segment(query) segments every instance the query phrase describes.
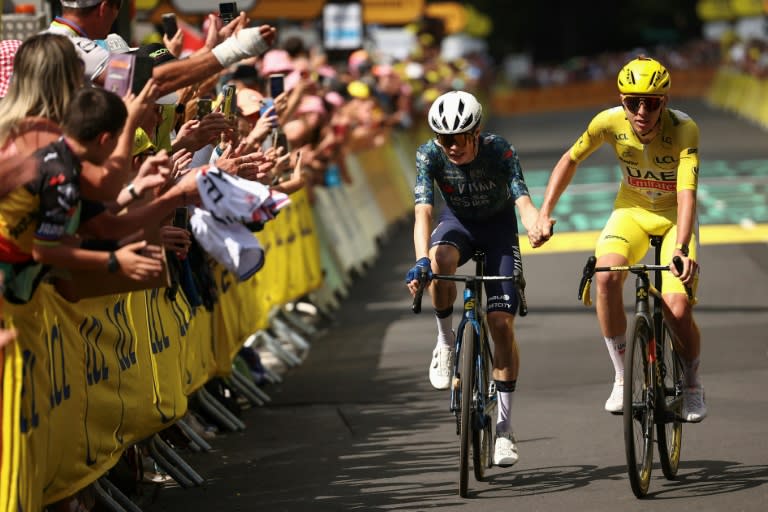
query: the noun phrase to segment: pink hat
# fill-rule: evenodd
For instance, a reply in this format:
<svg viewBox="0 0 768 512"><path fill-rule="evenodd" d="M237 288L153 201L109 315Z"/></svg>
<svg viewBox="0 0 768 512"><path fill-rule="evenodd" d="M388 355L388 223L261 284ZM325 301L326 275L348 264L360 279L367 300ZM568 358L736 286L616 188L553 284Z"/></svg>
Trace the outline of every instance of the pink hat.
<svg viewBox="0 0 768 512"><path fill-rule="evenodd" d="M289 55L285 50L277 49L272 49L265 53L262 58L260 72L262 76L267 76L276 73L288 73L294 70L294 66Z"/></svg>
<svg viewBox="0 0 768 512"><path fill-rule="evenodd" d="M259 92L252 89L245 88L238 91L237 96L237 103L238 107L244 116L249 116L258 112L259 112L263 96Z"/></svg>
<svg viewBox="0 0 768 512"><path fill-rule="evenodd" d="M13 66L14 58L20 45L23 43L19 40L4 40L0 42L0 97L4 97L6 95L13 70Z"/></svg>
<svg viewBox="0 0 768 512"><path fill-rule="evenodd" d="M319 96L313 95L307 95L302 97L301 103L299 105L296 112L299 115L308 113L312 113L325 114L326 110L322 100Z"/></svg>
<svg viewBox="0 0 768 512"><path fill-rule="evenodd" d="M382 65L374 65L372 70L375 77L380 77L390 76L395 74L392 66L384 64Z"/></svg>
<svg viewBox="0 0 768 512"><path fill-rule="evenodd" d="M334 78L338 75L336 69L329 65L322 65L317 68L318 75L329 78Z"/></svg>
<svg viewBox="0 0 768 512"><path fill-rule="evenodd" d="M324 97L325 101L337 108L341 107L344 103L344 99L342 95L335 91L331 91L326 93Z"/></svg>
<svg viewBox="0 0 768 512"><path fill-rule="evenodd" d="M358 73L358 67L364 62L368 61L369 57L368 52L362 49L360 49L351 53L348 59L348 68L351 73Z"/></svg>

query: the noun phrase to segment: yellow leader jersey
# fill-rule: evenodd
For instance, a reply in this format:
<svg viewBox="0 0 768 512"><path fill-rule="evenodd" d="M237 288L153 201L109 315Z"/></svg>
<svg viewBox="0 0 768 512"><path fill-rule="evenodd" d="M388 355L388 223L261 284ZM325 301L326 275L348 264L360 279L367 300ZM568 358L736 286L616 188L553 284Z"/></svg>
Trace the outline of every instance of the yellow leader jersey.
<svg viewBox="0 0 768 512"><path fill-rule="evenodd" d="M660 118L661 130L649 144L642 144L634 133L622 107L618 106L602 111L593 118L587 129L570 149L570 157L577 162L582 162L604 143L610 144L613 148L621 166L622 178L614 207L641 207L651 211L659 211L677 207L677 190L696 190L697 186L699 161L698 156L699 130L695 122L686 114L677 110L665 109Z"/></svg>

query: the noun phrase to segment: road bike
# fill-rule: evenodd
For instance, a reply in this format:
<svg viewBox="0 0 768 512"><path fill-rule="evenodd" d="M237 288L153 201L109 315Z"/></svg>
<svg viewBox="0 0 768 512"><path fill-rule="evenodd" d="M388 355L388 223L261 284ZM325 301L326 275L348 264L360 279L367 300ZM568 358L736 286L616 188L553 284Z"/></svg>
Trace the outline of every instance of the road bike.
<svg viewBox="0 0 768 512"><path fill-rule="evenodd" d="M648 493L653 461L653 441L655 428L660 462L664 476L671 481L675 478L678 470L681 451L683 418L681 414L683 395L683 367L673 342L673 334L662 315L661 272L669 270L669 266L660 264L662 236L650 236L650 243L655 249L654 265L643 264L596 267L596 258L591 255L584 268L579 288L578 298L588 305L592 304L589 298L589 287L595 272L630 272L636 276L634 321L625 352L623 412L624 437L628 474L632 490L636 497L641 498ZM678 271L682 271L682 260L677 256L672 260ZM650 272L655 272L654 283L650 282ZM691 290L685 287L690 301L692 296ZM653 297L652 309L649 297Z"/></svg>
<svg viewBox="0 0 768 512"><path fill-rule="evenodd" d="M459 496L467 497L468 487L470 448L471 447L473 471L476 481L484 481L486 470L492 467L495 436L497 399L492 373L493 361L485 310L483 306L483 283L490 281L514 281L518 295L519 316L525 316L528 311L524 293L525 283L522 273L516 269L512 276L485 276L485 253L477 249L472 258L476 263L475 275L434 274L431 279L464 282L463 303L463 316L456 330L455 355L450 390L450 410L456 418L456 432L460 439L459 476ZM412 309L414 313L420 313L423 290L427 283L425 269L419 279L420 283L414 298Z"/></svg>

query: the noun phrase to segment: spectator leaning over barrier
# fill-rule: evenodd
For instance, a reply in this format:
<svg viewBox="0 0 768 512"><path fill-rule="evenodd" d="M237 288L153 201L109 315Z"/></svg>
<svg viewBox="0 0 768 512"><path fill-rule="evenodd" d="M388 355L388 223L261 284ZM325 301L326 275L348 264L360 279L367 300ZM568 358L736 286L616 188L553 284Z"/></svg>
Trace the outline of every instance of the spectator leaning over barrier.
<svg viewBox="0 0 768 512"><path fill-rule="evenodd" d="M0 102L0 159L21 153L29 153L59 137L60 131L57 125L62 119L67 104L76 91L83 86L82 67L74 48L64 36L51 34L40 34L29 37L17 50L13 63L13 71L6 95Z"/></svg>
<svg viewBox="0 0 768 512"><path fill-rule="evenodd" d="M264 54L273 43L276 37L276 29L268 25L257 27L245 28L248 22L246 15L242 13L218 32L219 41L208 40L204 48L188 58L155 68L153 75L159 87L161 96L201 81L244 59ZM109 52L95 43L93 39L105 39L117 17L123 0L61 0L62 15L54 19L48 31L65 35L71 38L80 56L85 63L85 77L97 83L102 83L109 57Z"/></svg>
<svg viewBox="0 0 768 512"><path fill-rule="evenodd" d="M88 161L98 165L108 158L116 146L128 114L122 99L110 92L96 88L85 88L77 91L67 107L62 124L63 135L59 139L37 151L38 169L35 178L0 201L0 265L6 277L5 298L16 303L26 303L52 264L67 269L96 270L119 272L132 279L143 280L155 277L163 270L159 250L147 257L139 253L144 249L149 249L144 241L130 244L114 252L83 250L66 236L77 223L80 210L80 185L81 161Z"/></svg>

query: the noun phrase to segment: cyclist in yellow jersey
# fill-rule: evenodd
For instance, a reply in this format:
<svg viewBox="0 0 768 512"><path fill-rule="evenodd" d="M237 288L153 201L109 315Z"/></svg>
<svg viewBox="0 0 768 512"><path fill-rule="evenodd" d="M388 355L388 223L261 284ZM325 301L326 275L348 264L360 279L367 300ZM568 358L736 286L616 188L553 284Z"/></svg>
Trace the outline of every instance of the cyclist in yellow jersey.
<svg viewBox="0 0 768 512"><path fill-rule="evenodd" d="M697 252L698 226L696 218L696 194L699 162L698 157L699 130L695 122L685 113L667 107L671 78L664 66L656 60L641 56L627 63L620 71L617 79L621 105L601 112L595 116L584 133L560 159L552 171L536 225L529 237L535 248L550 239L551 227L556 221L550 216L559 198L570 182L579 164L605 142L613 147L621 167L622 178L612 213L597 242L596 253L598 266L633 264L641 261L649 248L649 235L663 235L661 261L671 261L674 256L682 257L684 270L680 273L671 265L672 275L664 274L662 287L665 317L679 338L676 348L681 356L685 370L683 418L692 422L701 421L707 413L702 384L698 372L700 348L700 333L692 314L692 305L685 292L685 285L696 288L698 275ZM625 336L627 321L623 303L623 287L627 273L598 273L596 307L601 330L616 372L612 393L604 406L608 412L622 411Z"/></svg>

